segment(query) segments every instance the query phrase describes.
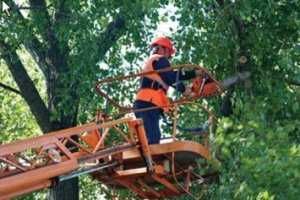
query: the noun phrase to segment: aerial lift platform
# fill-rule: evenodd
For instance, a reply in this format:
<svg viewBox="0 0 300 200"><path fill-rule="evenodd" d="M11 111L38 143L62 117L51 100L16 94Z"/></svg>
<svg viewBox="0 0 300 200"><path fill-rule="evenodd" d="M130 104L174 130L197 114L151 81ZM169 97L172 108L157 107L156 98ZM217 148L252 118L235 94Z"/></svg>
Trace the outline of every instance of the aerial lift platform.
<svg viewBox="0 0 300 200"><path fill-rule="evenodd" d="M184 194L190 194L190 186L193 181L203 183L212 176L217 174L195 174L195 168L199 166L198 159L208 160L212 159L209 146L208 133L203 133L203 143L176 139L176 120L173 124L173 137L161 140L160 144L149 145L146 136L142 120L129 117L123 117L116 119L98 112L95 122L53 132L41 136L23 140L0 146L0 200L5 200L45 188L52 187L62 181L84 174L89 174L103 184L113 189L129 189L142 199L160 199L174 197ZM206 77L198 78L193 81L193 89L196 96L173 101L171 106L176 107L182 104L188 103L206 95L201 94L204 87L211 87L205 82L208 80L218 82L207 72ZM119 115L131 112L140 112L134 109L121 106L100 89L100 85L116 80L123 80L140 76L154 72L148 72L114 78L108 78L97 83L96 88L97 92L120 110ZM112 143L111 136L123 139ZM217 95L221 92L222 88L216 88ZM238 80L231 78L230 84Z"/></svg>
<svg viewBox="0 0 300 200"><path fill-rule="evenodd" d="M208 147L202 144L190 141L164 141L160 144L148 145L147 139L144 130L142 121L138 119L126 118L105 122L100 124L92 123L72 128L50 133L42 136L24 140L0 146L0 160L1 164L0 173L0 199L8 199L26 193L49 187L54 184L59 184L59 182L83 174L89 173L101 182L112 188L128 188L142 198L149 199L176 196L189 191L189 186L191 181L197 179L203 179L203 177L193 173L193 169L196 165L196 159L210 159L210 155ZM125 141L121 144L113 145L109 146L105 145L105 140L109 135L111 131L117 132ZM123 132L119 126L122 125L128 127L128 133ZM185 185L180 187L176 186L178 181L184 181ZM159 185L165 186L162 190L154 189ZM70 142L73 144L71 148L69 146Z"/></svg>

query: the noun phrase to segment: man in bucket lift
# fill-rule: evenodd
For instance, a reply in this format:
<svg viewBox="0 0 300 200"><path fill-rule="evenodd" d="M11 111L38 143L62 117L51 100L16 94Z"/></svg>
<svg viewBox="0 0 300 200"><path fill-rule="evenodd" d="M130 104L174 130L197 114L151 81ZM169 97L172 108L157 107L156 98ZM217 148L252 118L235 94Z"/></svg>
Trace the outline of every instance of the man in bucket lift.
<svg viewBox="0 0 300 200"><path fill-rule="evenodd" d="M202 70L192 70L183 72L180 70L177 72L171 70L166 72L154 73L144 75L141 79L140 89L138 90L134 104L134 109L145 109L144 111L136 112L135 114L137 118L141 118L143 121L149 144L154 144L159 143L161 136L159 125L159 120L162 114L162 112L168 110L169 101L166 95L169 87L173 87L184 95L187 96L194 96L191 88L186 86L180 81L185 80L189 80L202 75ZM146 61L143 68L143 72L151 71L155 70L159 70L171 67L170 60L172 55L174 55L176 50L171 40L167 37L161 36L163 37L158 37L151 42L150 46L152 49L152 54ZM158 108L147 110L147 108L154 107L156 106ZM215 91L203 91L203 93L209 93Z"/></svg>

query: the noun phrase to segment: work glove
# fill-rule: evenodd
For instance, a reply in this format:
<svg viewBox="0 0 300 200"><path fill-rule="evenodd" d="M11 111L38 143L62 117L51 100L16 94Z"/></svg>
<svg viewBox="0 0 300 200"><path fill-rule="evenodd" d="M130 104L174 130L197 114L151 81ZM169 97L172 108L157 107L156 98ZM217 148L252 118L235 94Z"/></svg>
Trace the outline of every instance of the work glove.
<svg viewBox="0 0 300 200"><path fill-rule="evenodd" d="M187 86L186 85L185 90L183 94L185 97L195 97L196 95L192 90L191 86Z"/></svg>
<svg viewBox="0 0 300 200"><path fill-rule="evenodd" d="M199 68L196 68L195 71L197 77L204 77L206 73L203 69Z"/></svg>

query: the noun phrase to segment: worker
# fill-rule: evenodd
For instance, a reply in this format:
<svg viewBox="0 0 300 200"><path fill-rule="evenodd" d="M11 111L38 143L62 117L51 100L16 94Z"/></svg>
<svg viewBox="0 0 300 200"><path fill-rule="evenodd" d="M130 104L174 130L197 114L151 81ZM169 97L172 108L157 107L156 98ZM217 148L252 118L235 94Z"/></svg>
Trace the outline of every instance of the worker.
<svg viewBox="0 0 300 200"><path fill-rule="evenodd" d="M158 73L152 73L145 75L143 75L140 81L140 87L137 93L133 108L142 111L135 112L135 116L142 119L149 144L154 144L159 143L161 136L159 125L159 121L163 111L167 110L170 103L166 94L170 86L174 88L186 96L194 96L191 87L186 86L181 82L184 80L189 80L202 75L203 71L199 70L181 71L182 70L175 71L171 69L170 70ZM175 53L176 50L170 38L163 36L155 38L151 43L150 47L152 50L152 55L144 62L143 72L166 69L171 67L170 60Z"/></svg>

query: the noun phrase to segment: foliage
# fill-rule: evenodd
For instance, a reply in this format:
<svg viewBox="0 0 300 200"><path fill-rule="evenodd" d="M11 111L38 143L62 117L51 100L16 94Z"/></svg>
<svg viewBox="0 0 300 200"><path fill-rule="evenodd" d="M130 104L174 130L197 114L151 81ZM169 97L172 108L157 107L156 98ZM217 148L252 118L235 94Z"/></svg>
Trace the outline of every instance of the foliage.
<svg viewBox="0 0 300 200"><path fill-rule="evenodd" d="M0 89L0 102L1 106L0 113L0 143L6 143L11 142L17 140L28 138L36 135L40 135L40 130L36 123L36 122L24 100L19 95L3 89ZM19 53L22 54L23 62L25 63L29 73L31 74L34 81L38 86L41 90L40 92L45 95L45 91L43 91L43 81L40 76L40 72L35 64L24 50ZM13 87L17 88L16 84L10 75L8 70L2 61L0 64L0 76L1 82Z"/></svg>
<svg viewBox="0 0 300 200"><path fill-rule="evenodd" d="M300 91L299 86L290 84L291 80L300 81L300 2L296 0L261 1L257 0L239 0L165 1L67 1L65 10L57 24L53 21L56 36L61 44L60 49L69 51L66 62L70 70L61 76L62 84L58 96L66 97L71 85L77 85L75 90L79 98L77 122L84 123L92 119L97 108L106 109L110 112L114 111L112 107L107 107L105 102L95 95L93 88L95 81L105 77L126 74L137 70L148 53L147 46L159 21L168 19L178 23L178 30L171 36L176 42L178 53L173 63L201 63L215 74L220 80L235 73L247 70L251 72L251 82L235 86L230 99L234 113L228 117L222 117L220 113L223 96L195 103L191 106L185 106L180 109L180 124L189 127L200 124L208 118L199 105L207 106L219 115L218 127L211 142L217 159L221 162L219 181L210 185L193 185L192 192L195 196L207 199L295 199L299 198L300 178ZM1 19L0 36L10 43L18 52L26 69L41 95L44 102L50 101L46 89L45 77L23 46L26 41L31 39L33 33L46 48L50 45L44 38L43 32L46 21L44 17L35 17L32 11L28 12L26 22L19 20L13 9L11 16ZM6 90L0 89L0 129L0 143L5 143L18 139L30 137L40 132L38 126L23 99L19 96ZM99 48L99 41L107 41L100 37L112 20L121 15L126 19L126 30L121 37L110 45L107 51L99 59L99 54L103 49ZM81 177L81 199L99 199L101 195L106 199L112 199L112 192L88 177ZM133 96L137 86L137 80L126 83L116 82L103 88L120 102L129 101ZM51 112L52 118L59 118L61 108L66 113L77 104L70 104L70 97L67 97ZM1 62L0 78L1 82L17 88L5 64ZM49 16L55 16L60 1L47 1ZM170 4L175 8L175 14L164 15L158 12L157 8L162 8ZM34 193L19 199L46 199L45 193ZM134 199L134 196L126 191L117 191L116 195L121 199ZM249 61L242 65L240 59L244 55ZM199 139L188 134L183 134L187 138L197 140ZM188 195L177 199L192 199ZM101 43L101 47L106 47L107 43Z"/></svg>
<svg viewBox="0 0 300 200"><path fill-rule="evenodd" d="M220 118L215 138L214 145L217 150L216 155L222 164L219 182L208 187L208 191L203 197L207 199L296 199L299 195L299 141L299 87L288 85L285 80L296 76L300 73L299 62L299 15L297 11L300 5L298 1L237 1L233 3L229 1L220 1L213 3L211 1L187 2L176 1L176 5L182 8L177 15L181 29L176 36L183 51L190 50L180 60L202 63L216 73L218 77L225 77L234 72L248 69L252 74L252 84L241 91L241 86L236 87L231 101L234 107L234 113L228 118ZM251 61L246 65L241 67L238 58L244 55ZM220 110L219 105L213 103L215 109Z"/></svg>
<svg viewBox="0 0 300 200"><path fill-rule="evenodd" d="M269 118L264 110L271 109L272 105L258 105L254 107L252 102L245 104L240 111L239 118L228 119L224 118L220 121L220 125L217 132L216 143L219 149L218 155L222 165L220 180L220 184L216 187L212 185L211 197L229 199L233 198L238 199L296 199L299 194L298 187L299 189L299 152L300 148L299 144L299 121L297 117L292 120L275 120L269 121L265 117ZM299 113L294 112L293 116L299 115ZM255 99L255 103L260 100ZM269 197L260 197L269 195ZM252 112L248 112L250 108Z"/></svg>

